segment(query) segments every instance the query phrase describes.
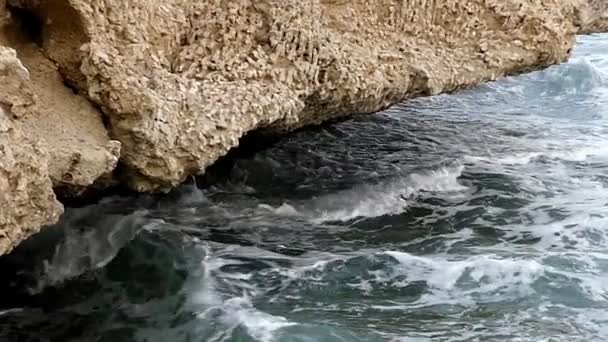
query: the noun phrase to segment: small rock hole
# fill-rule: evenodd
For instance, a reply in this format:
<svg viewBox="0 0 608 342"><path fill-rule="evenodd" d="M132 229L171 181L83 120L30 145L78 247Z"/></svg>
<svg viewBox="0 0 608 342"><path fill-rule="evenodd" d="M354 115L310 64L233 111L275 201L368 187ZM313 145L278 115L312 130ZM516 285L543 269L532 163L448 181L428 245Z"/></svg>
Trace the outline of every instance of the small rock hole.
<svg viewBox="0 0 608 342"><path fill-rule="evenodd" d="M16 23L26 39L34 43L40 47L42 47L43 43L43 22L40 17L33 13L27 10L11 6L7 6Z"/></svg>

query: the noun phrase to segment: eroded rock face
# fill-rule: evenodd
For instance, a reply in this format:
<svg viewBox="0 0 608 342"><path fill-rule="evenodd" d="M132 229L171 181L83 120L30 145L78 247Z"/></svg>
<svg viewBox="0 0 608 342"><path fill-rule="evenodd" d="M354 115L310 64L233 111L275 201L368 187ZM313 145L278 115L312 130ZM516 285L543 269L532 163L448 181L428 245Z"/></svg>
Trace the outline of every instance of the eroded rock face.
<svg viewBox="0 0 608 342"><path fill-rule="evenodd" d="M67 77L101 107L109 119L111 135L123 143L122 160L126 166L130 186L141 191L164 189L177 185L190 175L199 173L237 144L242 134L257 129L288 131L303 126L358 113L374 112L408 97L438 93L470 86L508 74L535 69L564 61L574 41L576 8L569 0L427 0L413 1L379 0L342 1L332 0L260 0L210 1L90 0L32 1L18 0L13 3L36 12L45 20L45 48ZM75 42L86 42L78 51L65 39L60 39L70 27ZM69 24L61 21L58 8L70 8Z"/></svg>
<svg viewBox="0 0 608 342"><path fill-rule="evenodd" d="M55 186L64 188L69 192L77 192L91 185L99 178L110 174L115 167L119 157L120 143L109 139L107 131L102 121L102 115L85 97L77 95L64 84L63 78L54 62L45 56L39 45L34 19L26 17L21 18L13 15L11 20L6 22L0 36L0 45L6 45L16 50L20 61L29 72L30 76L26 86L27 92L13 92L13 101L6 101L12 108L16 124L31 141L39 143L49 152L49 172Z"/></svg>
<svg viewBox="0 0 608 342"><path fill-rule="evenodd" d="M604 32L608 31L608 1L604 0L579 0L579 5L578 5L581 16L580 25L580 33L587 33Z"/></svg>
<svg viewBox="0 0 608 342"><path fill-rule="evenodd" d="M0 255L8 252L24 239L39 231L41 226L56 222L62 212L62 207L55 197L48 172L47 155L45 150L27 140L19 128L14 125L13 114L6 102L12 89L28 93L25 84L29 79L29 73L17 58L15 50L0 46L0 83L2 87L0 94ZM23 98L26 102L28 97Z"/></svg>
<svg viewBox="0 0 608 342"><path fill-rule="evenodd" d="M67 195L74 195L106 177L113 171L119 158L120 142L110 140L102 121L101 113L84 97L77 95L65 85L56 65L44 55L36 40L36 27L26 18L18 18L8 12L4 1L0 0L0 255L10 250L21 241L37 231L44 225L54 223L63 209L56 199L52 187Z"/></svg>

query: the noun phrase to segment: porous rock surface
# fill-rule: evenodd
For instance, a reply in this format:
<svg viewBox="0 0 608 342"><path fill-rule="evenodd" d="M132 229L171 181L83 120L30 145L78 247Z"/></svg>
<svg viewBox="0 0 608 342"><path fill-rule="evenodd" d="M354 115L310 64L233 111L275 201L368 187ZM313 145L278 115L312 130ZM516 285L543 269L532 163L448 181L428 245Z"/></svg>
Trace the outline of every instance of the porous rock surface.
<svg viewBox="0 0 608 342"><path fill-rule="evenodd" d="M581 16L579 33L585 33L608 32L608 1L604 0L579 0L577 5Z"/></svg>
<svg viewBox="0 0 608 342"><path fill-rule="evenodd" d="M0 83L2 87L0 94L0 255L10 251L15 245L28 236L37 232L42 225L56 221L61 213L62 208L55 198L48 172L47 153L36 144L31 144L23 135L20 129L16 126L11 118L13 114L5 103L7 96L13 90L20 92L28 92L24 85L29 77L29 73L17 58L14 50L4 47L0 47ZM27 107L29 103L21 103Z"/></svg>
<svg viewBox="0 0 608 342"><path fill-rule="evenodd" d="M17 244L37 231L44 225L54 223L62 212L62 206L57 200L53 189L73 195L87 188L104 177L109 177L119 158L120 142L110 140L102 121L101 113L84 97L78 96L64 85L63 78L54 62L44 56L41 48L33 40L23 23L8 13L5 0L0 0L0 255L9 251Z"/></svg>
<svg viewBox="0 0 608 342"><path fill-rule="evenodd" d="M100 106L108 117L112 136L123 143L122 161L132 188L142 191L172 188L190 175L199 173L237 144L242 135L255 129L288 130L357 113L375 112L407 97L439 93L473 85L508 74L530 70L561 62L566 58L574 40L574 6L567 0L361 0L353 1L331 0L213 0L203 1L181 0L154 1L148 0L15 0L14 4L36 12L46 20L46 52L65 72L66 77ZM56 6L71 7L70 22L66 24ZM69 29L72 33L77 29L77 38L61 39ZM81 47L73 46L72 41L84 43Z"/></svg>
<svg viewBox="0 0 608 342"><path fill-rule="evenodd" d="M375 112L406 98L456 90L506 75L533 70L563 61L569 54L577 32L601 31L605 16L605 1L583 0L189 0L0 0L0 51L9 58L12 72L4 77L0 66L0 153L4 153L0 165L0 255L44 224L54 222L61 210L51 189L75 194L92 185L105 186L120 159L122 166L113 176L137 191L160 191L174 187L190 176L199 174L236 145L244 134L256 130L283 132L351 115ZM23 192L36 187L37 193Z"/></svg>

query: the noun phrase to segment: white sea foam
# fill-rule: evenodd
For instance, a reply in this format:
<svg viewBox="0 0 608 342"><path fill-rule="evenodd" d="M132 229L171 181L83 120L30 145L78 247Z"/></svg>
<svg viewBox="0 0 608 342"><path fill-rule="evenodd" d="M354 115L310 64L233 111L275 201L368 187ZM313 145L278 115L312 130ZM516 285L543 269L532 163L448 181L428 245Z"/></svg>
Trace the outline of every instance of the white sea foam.
<svg viewBox="0 0 608 342"><path fill-rule="evenodd" d="M189 306L196 313L198 318L204 321L217 319L226 327L216 333L209 341L222 341L229 340L234 330L238 327L246 328L247 333L257 341L264 342L270 342L275 340L280 329L291 326L295 324L282 317L269 314L255 308L248 293L244 293L240 296L224 296L218 290L215 274L223 266L229 263L234 265L239 263L233 260L229 261L210 255L209 249L205 249L206 256L201 265L202 272L191 281L189 293ZM255 288L253 288L246 283L249 277L248 275L239 276L231 275L228 279L242 288L255 292Z"/></svg>
<svg viewBox="0 0 608 342"><path fill-rule="evenodd" d="M356 219L398 214L407 209L408 201L423 192L442 192L444 197L459 196L469 188L459 183L458 179L464 170L464 166L459 165L421 173L413 173L407 176L395 179L386 183L369 186L365 185L358 186L351 189L309 200L296 203L284 203L277 208L267 204L259 204L258 209L280 216L299 216L315 223L319 223L335 221L349 221Z"/></svg>
<svg viewBox="0 0 608 342"><path fill-rule="evenodd" d="M473 256L462 260L453 260L434 257L433 258L417 256L402 252L391 251L383 253L396 259L399 263L398 271L408 276L408 280L425 280L432 288L450 290L456 288L460 280L467 276L479 285L470 291L490 292L508 284L516 283L529 285L537 279L543 272L543 266L535 260L517 259L506 259L490 255Z"/></svg>
<svg viewBox="0 0 608 342"><path fill-rule="evenodd" d="M314 222L319 223L331 221L348 221L363 217L374 217L398 214L404 211L407 207L409 199L423 192L460 193L468 188L458 182L458 178L463 174L464 166L448 167L423 173L414 173L408 176L394 180L385 184L370 186L361 186L348 190L316 199L308 214Z"/></svg>
<svg viewBox="0 0 608 342"><path fill-rule="evenodd" d="M222 322L228 326L236 326L241 325L245 327L250 335L258 341L263 342L269 342L275 340L280 329L295 325L295 324L282 317L271 315L255 309L249 299L240 297L242 298L232 298L224 302L223 308L224 314L221 318Z"/></svg>
<svg viewBox="0 0 608 342"><path fill-rule="evenodd" d="M11 308L13 309L0 310L0 317L4 316L5 315L9 315L21 312L25 309L21 308Z"/></svg>
<svg viewBox="0 0 608 342"><path fill-rule="evenodd" d="M266 204L262 204L258 205L258 208L262 209L280 216L298 216L302 214L293 206L287 203L283 203L281 206L277 207L276 208Z"/></svg>
<svg viewBox="0 0 608 342"><path fill-rule="evenodd" d="M546 158L550 159L574 162L581 162L586 161L591 157L608 157L608 142L592 142L593 146L581 146L573 148L558 150L551 150L532 152L522 152L509 155L493 157L473 156L466 156L465 160L469 162L482 162L501 165L527 165L540 158Z"/></svg>
<svg viewBox="0 0 608 342"><path fill-rule="evenodd" d="M107 216L102 223L95 227L86 227L74 226L81 223L66 222L64 230L65 235L63 240L56 246L52 258L43 262L43 274L39 277L37 287L30 290L37 293L47 286L56 285L80 275L88 271L104 267L111 261L125 245L135 237L137 233L147 225L151 225L155 222L143 223L142 219L147 211L137 211L127 216Z"/></svg>

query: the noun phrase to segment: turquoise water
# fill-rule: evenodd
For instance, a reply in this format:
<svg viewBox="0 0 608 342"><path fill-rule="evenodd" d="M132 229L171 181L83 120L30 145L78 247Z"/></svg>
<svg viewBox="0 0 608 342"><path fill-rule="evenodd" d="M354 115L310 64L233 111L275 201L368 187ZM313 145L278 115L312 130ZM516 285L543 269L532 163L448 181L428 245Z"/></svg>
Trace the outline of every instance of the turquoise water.
<svg viewBox="0 0 608 342"><path fill-rule="evenodd" d="M220 169L214 183L196 181L166 196L115 196L86 207L69 209L61 223L21 247L16 254L0 260L4 278L0 306L0 340L13 341L500 341L606 341L608 337L608 57L608 35L581 37L571 62L527 75L509 78L468 91L408 101L377 114L295 133L257 152L234 154L231 169Z"/></svg>

